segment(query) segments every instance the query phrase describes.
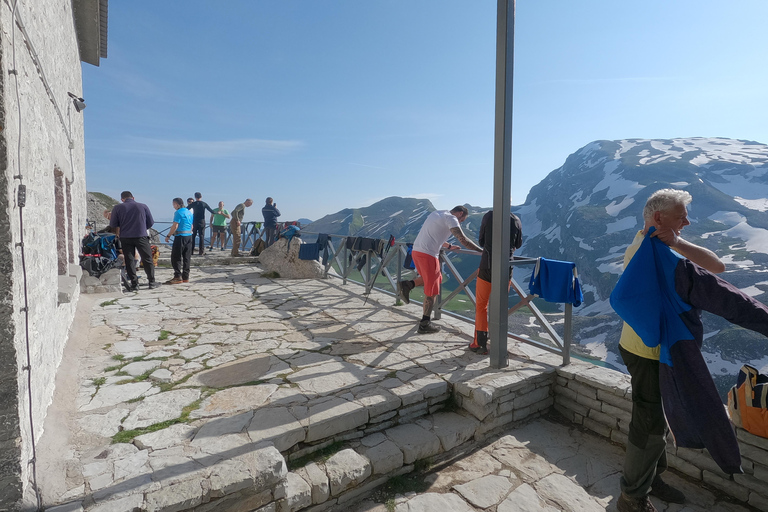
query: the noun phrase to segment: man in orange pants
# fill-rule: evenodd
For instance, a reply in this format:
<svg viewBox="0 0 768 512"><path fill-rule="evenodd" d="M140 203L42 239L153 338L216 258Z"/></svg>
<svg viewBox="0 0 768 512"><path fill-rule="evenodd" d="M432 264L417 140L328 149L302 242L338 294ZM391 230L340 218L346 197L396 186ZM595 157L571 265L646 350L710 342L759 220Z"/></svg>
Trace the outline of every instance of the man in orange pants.
<svg viewBox="0 0 768 512"><path fill-rule="evenodd" d="M476 282L476 299L475 332L473 341L470 345L470 350L484 355L488 354L487 344L488 338L488 306L491 290L491 263L493 210L486 213L482 219L478 237L479 244L483 249ZM522 235L520 218L510 212L510 259L513 255L515 250L522 245ZM510 268L510 280L512 272Z"/></svg>

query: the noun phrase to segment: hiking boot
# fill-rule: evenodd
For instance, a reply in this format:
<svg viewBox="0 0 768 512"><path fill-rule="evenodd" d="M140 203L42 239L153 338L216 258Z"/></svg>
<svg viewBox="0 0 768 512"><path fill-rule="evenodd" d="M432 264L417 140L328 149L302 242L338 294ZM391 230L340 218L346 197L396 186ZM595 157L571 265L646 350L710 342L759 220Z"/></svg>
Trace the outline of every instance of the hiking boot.
<svg viewBox="0 0 768 512"><path fill-rule="evenodd" d="M663 481L660 476L657 475L654 480L649 494L669 503L683 504L685 501L685 497L684 493Z"/></svg>
<svg viewBox="0 0 768 512"><path fill-rule="evenodd" d="M410 285L411 281L402 281L398 283L398 291L403 300L404 304L409 304L410 300L409 296L410 292L414 287Z"/></svg>
<svg viewBox="0 0 768 512"><path fill-rule="evenodd" d="M430 320L426 322L419 322L417 333L420 334L430 334L439 332L440 328L432 323Z"/></svg>
<svg viewBox="0 0 768 512"><path fill-rule="evenodd" d="M171 285L184 283L183 282L183 280L179 277L175 277L165 282L165 284Z"/></svg>
<svg viewBox="0 0 768 512"><path fill-rule="evenodd" d="M160 287L160 283L156 282L157 281L153 281L148 284L148 288L151 289L155 289Z"/></svg>
<svg viewBox="0 0 768 512"><path fill-rule="evenodd" d="M486 355L489 353L487 348L488 336L488 331L476 331L476 335L474 341L469 345L470 350L481 355Z"/></svg>
<svg viewBox="0 0 768 512"><path fill-rule="evenodd" d="M189 283L189 279L182 279L182 282L185 283Z"/></svg>
<svg viewBox="0 0 768 512"><path fill-rule="evenodd" d="M657 512L657 510L652 503L648 495L641 498L632 498L626 495L622 492L617 502L617 508L618 512Z"/></svg>
<svg viewBox="0 0 768 512"><path fill-rule="evenodd" d="M132 282L126 285L126 290L129 292L135 292L139 290L138 282Z"/></svg>

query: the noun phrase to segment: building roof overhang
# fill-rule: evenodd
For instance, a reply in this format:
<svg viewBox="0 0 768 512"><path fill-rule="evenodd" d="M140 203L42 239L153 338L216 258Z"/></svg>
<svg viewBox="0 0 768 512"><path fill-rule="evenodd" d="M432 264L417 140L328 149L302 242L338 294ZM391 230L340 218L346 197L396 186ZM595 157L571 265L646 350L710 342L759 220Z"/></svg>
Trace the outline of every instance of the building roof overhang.
<svg viewBox="0 0 768 512"><path fill-rule="evenodd" d="M108 4L108 0L72 0L74 21L81 61L94 65L99 66L100 58L107 58L107 52Z"/></svg>

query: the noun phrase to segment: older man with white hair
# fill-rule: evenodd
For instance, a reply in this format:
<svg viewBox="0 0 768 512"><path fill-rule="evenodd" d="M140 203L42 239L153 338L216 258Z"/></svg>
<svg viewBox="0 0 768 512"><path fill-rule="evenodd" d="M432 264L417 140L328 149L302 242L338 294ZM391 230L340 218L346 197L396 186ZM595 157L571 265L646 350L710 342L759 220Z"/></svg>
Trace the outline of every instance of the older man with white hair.
<svg viewBox="0 0 768 512"><path fill-rule="evenodd" d="M619 346L620 352L630 374L633 406L623 475L621 479L621 492L617 505L619 512L631 512L636 511L651 512L656 510L648 495L653 495L667 502L682 503L686 500L684 494L663 481L659 475L667 469L666 450L666 440L668 428L663 409L659 381L660 346L648 347L630 326L624 323ZM673 189L662 189L652 194L648 199L643 211L644 225L625 252L624 261L625 269L651 228L656 230L649 236L656 237L682 256L713 273L722 273L726 266L714 252L685 240L680 235L683 228L689 225L687 206L693 200L689 192Z"/></svg>

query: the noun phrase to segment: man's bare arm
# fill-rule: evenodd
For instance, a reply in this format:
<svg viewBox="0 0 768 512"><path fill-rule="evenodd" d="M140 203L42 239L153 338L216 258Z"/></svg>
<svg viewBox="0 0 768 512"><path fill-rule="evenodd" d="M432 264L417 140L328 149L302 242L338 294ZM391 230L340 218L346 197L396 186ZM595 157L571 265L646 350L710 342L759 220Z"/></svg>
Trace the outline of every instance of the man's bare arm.
<svg viewBox="0 0 768 512"><path fill-rule="evenodd" d="M466 237L460 227L452 227L451 232L455 238L459 241L459 243L468 249L477 251L482 253L482 249L477 245Z"/></svg>
<svg viewBox="0 0 768 512"><path fill-rule="evenodd" d="M725 265L722 261L713 251L689 242L683 239L672 229L657 229L651 236L655 236L684 257L711 272L716 274L725 271Z"/></svg>

